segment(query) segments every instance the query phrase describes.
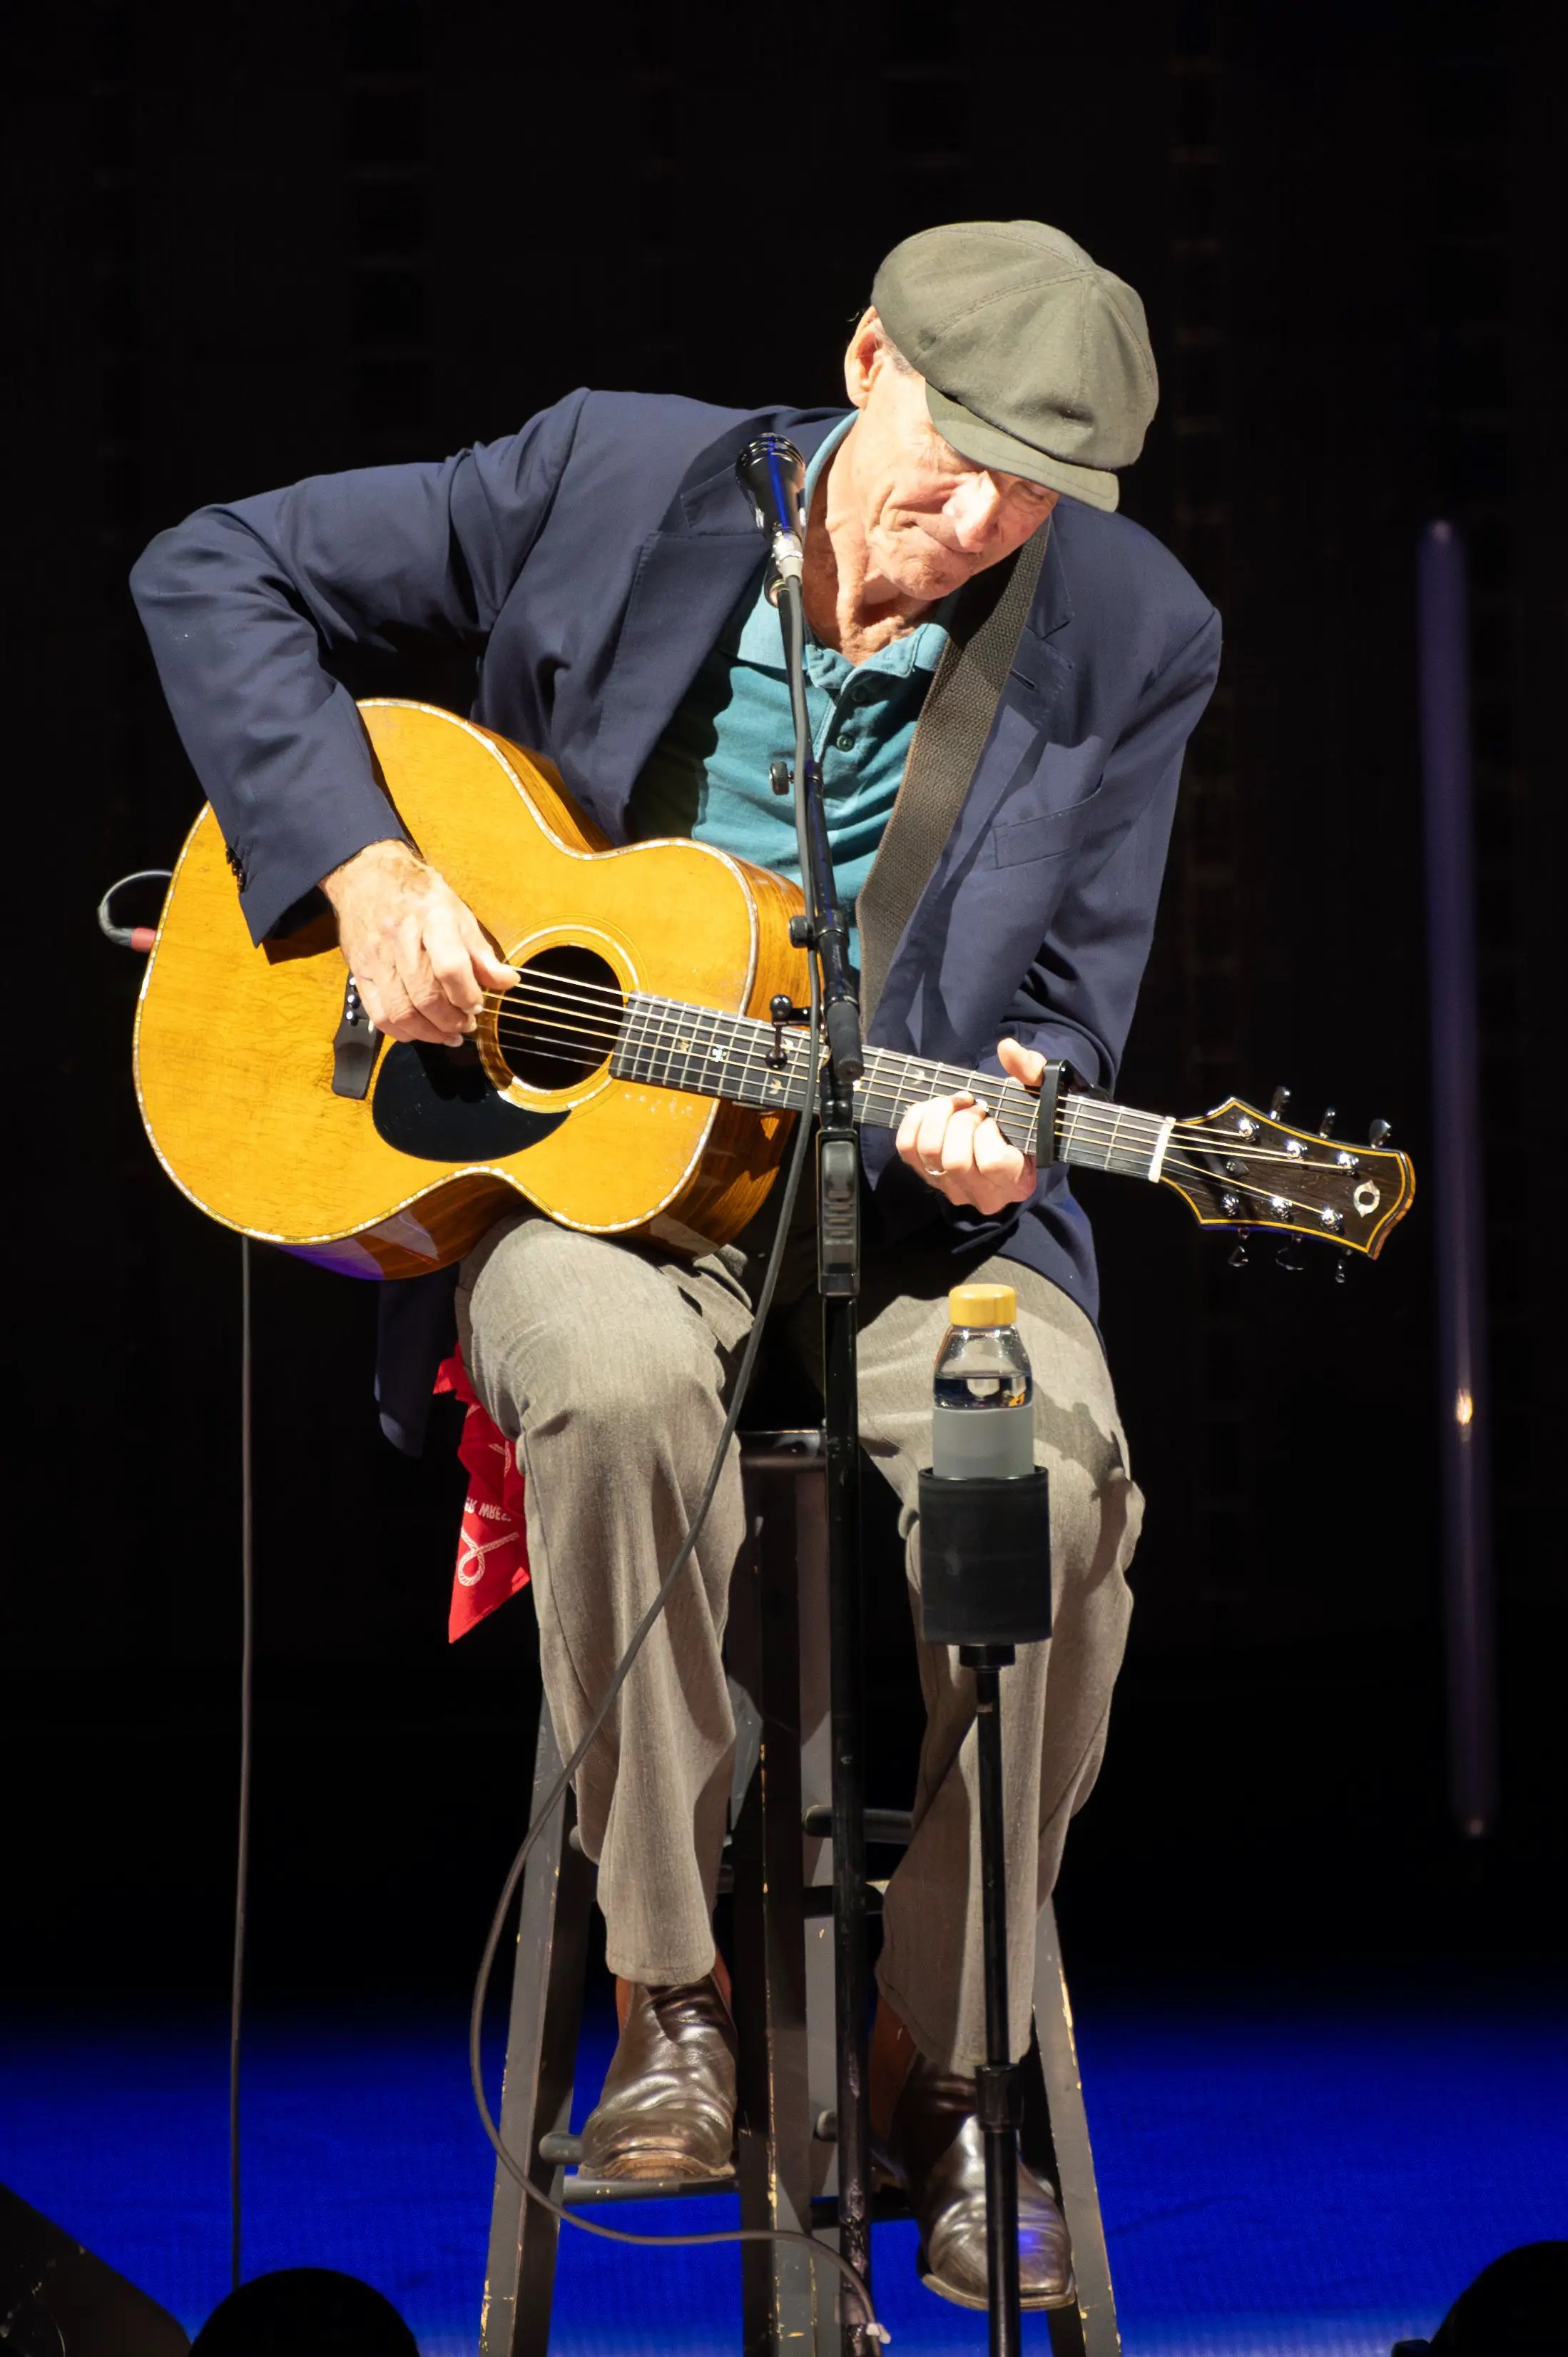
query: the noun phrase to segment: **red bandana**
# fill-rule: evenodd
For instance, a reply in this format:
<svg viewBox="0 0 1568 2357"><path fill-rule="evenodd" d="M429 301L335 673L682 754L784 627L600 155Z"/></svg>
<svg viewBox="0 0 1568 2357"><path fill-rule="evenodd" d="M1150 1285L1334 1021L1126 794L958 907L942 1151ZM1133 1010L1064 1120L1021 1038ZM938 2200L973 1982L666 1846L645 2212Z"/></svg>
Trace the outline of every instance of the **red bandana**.
<svg viewBox="0 0 1568 2357"><path fill-rule="evenodd" d="M463 1513L448 1626L449 1641L455 1641L530 1581L524 1520L524 1480L513 1449L478 1403L458 1351L441 1365L435 1386L435 1394L452 1393L467 1406L457 1454L470 1476Z"/></svg>

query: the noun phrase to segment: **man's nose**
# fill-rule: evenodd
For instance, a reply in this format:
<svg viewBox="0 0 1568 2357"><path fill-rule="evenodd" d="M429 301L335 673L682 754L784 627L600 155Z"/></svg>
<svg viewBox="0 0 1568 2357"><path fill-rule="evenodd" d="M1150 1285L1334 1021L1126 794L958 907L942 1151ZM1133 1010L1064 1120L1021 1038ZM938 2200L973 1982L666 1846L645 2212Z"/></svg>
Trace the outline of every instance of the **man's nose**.
<svg viewBox="0 0 1568 2357"><path fill-rule="evenodd" d="M947 516L961 550L974 554L983 548L994 533L1003 504L1002 494L990 474L983 472L963 478L947 501Z"/></svg>

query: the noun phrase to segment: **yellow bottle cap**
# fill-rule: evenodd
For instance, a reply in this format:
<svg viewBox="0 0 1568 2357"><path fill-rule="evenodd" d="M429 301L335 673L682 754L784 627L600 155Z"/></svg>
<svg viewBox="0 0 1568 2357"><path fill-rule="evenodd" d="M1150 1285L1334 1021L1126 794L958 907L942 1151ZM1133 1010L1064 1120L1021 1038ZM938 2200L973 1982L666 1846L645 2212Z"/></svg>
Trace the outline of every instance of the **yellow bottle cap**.
<svg viewBox="0 0 1568 2357"><path fill-rule="evenodd" d="M1015 1289L1008 1285L990 1283L970 1283L950 1289L949 1300L950 1319L954 1326L984 1327L1010 1326L1015 1322L1017 1306Z"/></svg>

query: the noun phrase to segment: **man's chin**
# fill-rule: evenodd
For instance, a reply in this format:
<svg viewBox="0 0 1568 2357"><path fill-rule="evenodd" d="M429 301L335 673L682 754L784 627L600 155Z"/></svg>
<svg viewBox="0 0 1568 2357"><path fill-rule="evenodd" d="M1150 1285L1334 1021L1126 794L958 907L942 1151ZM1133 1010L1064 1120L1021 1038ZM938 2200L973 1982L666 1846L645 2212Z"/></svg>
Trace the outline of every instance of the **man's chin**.
<svg viewBox="0 0 1568 2357"><path fill-rule="evenodd" d="M901 598L928 604L940 601L964 585L980 568L968 560L956 558L945 554L926 558L913 553L900 552L897 561L890 561L885 569L885 577L891 582Z"/></svg>

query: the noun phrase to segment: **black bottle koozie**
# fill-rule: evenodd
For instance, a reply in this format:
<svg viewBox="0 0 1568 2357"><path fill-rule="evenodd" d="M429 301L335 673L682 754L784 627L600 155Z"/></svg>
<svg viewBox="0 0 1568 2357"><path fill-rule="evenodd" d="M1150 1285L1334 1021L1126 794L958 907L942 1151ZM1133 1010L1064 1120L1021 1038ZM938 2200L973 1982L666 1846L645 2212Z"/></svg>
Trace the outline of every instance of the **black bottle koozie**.
<svg viewBox="0 0 1568 2357"><path fill-rule="evenodd" d="M1039 1468L1019 1479L940 1479L928 1469L919 1474L921 1633L928 1642L956 1644L1013 1644L1043 1641L1051 1634L1051 1574L1047 1473Z"/></svg>

